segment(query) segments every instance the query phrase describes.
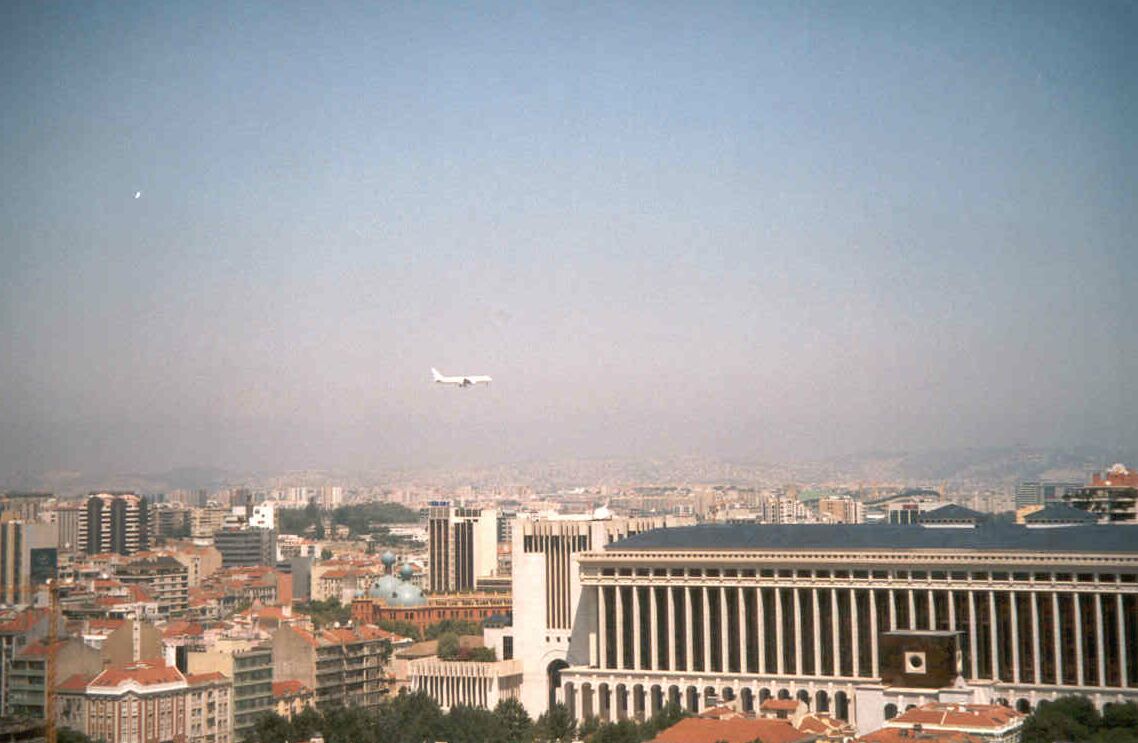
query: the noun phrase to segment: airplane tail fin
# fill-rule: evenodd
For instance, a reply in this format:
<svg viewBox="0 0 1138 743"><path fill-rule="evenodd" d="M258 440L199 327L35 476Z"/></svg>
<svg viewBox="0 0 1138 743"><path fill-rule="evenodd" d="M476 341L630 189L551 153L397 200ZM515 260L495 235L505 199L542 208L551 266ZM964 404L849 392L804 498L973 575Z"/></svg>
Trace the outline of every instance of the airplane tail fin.
<svg viewBox="0 0 1138 743"><path fill-rule="evenodd" d="M434 381L440 381L442 378L442 376L438 370L432 367L431 371Z"/></svg>

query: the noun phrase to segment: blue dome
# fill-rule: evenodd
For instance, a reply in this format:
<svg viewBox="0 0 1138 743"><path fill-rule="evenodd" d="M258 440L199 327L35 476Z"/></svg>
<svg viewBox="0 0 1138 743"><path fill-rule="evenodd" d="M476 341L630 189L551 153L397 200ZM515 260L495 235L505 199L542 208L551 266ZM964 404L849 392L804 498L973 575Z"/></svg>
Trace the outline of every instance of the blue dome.
<svg viewBox="0 0 1138 743"><path fill-rule="evenodd" d="M396 594L401 584L394 576L389 575L385 575L371 587L368 593L370 597L383 599L390 602Z"/></svg>
<svg viewBox="0 0 1138 743"><path fill-rule="evenodd" d="M391 566L395 563L396 559L395 555L390 551L386 551L381 557L382 563L390 570Z"/></svg>
<svg viewBox="0 0 1138 743"><path fill-rule="evenodd" d="M411 580L414 572L412 567L408 564L404 564L401 569L399 573L400 577L405 581Z"/></svg>
<svg viewBox="0 0 1138 743"><path fill-rule="evenodd" d="M410 607L413 606L419 606L425 604L426 600L419 588L408 583L401 583L395 597L391 600L394 605Z"/></svg>

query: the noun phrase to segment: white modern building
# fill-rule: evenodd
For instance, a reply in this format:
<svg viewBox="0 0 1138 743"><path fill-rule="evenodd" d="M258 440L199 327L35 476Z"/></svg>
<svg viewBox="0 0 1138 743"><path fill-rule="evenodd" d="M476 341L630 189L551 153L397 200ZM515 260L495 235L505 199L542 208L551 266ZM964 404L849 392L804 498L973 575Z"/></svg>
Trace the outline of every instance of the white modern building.
<svg viewBox="0 0 1138 743"><path fill-rule="evenodd" d="M1089 696L1095 704L1138 699L1138 526L1082 525L1048 529L980 522L969 527L941 528L918 525L709 525L646 532L609 545L599 539L573 556L568 602L545 591L543 611L558 621L558 631L531 614L526 599L542 593L535 578L515 581L515 654L536 665L566 659L553 693L580 717L645 718L672 699L694 712L722 700L736 700L745 712L771 697L800 698L811 708L854 723L860 732L870 731L908 704L941 703L1007 704L1028 712L1042 700L1073 693ZM549 565L553 551L520 551L515 555L516 567L533 558ZM527 665L525 698L531 711L531 671ZM541 539L540 530L522 530L523 538Z"/></svg>
<svg viewBox="0 0 1138 743"><path fill-rule="evenodd" d="M601 548L617 540L654 529L695 523L691 517L664 516L637 518L614 518L605 507L591 514L534 517L518 516L512 530L512 591L513 613L512 626L485 630L486 643L495 647L499 658L517 658L523 665L524 680L520 699L532 717L536 717L548 709L550 702L557 697L562 669L588 662L586 631L591 621L582 614L580 573L577 559L580 554Z"/></svg>
<svg viewBox="0 0 1138 743"><path fill-rule="evenodd" d="M430 505L428 521L429 555L429 588L432 593L465 592L475 590L479 578L492 577L497 574L497 510L491 509L457 507L445 502L435 502Z"/></svg>
<svg viewBox="0 0 1138 743"><path fill-rule="evenodd" d="M519 698L522 682L522 662L516 659L487 662L457 661L442 660L433 655L428 657L415 659L408 662L408 685L411 690L425 693L435 700L445 712L459 705L493 710L501 700Z"/></svg>

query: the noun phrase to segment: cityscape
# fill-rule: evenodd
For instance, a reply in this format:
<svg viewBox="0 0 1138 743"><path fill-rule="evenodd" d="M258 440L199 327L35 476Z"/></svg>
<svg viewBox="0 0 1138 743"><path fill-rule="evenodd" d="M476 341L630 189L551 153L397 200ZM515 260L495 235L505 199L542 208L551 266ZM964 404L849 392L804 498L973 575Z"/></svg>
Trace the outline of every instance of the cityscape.
<svg viewBox="0 0 1138 743"><path fill-rule="evenodd" d="M1138 272L1137 5L1134 1L888 2L186 3L10 0L0 13L0 743L1138 743Z"/></svg>

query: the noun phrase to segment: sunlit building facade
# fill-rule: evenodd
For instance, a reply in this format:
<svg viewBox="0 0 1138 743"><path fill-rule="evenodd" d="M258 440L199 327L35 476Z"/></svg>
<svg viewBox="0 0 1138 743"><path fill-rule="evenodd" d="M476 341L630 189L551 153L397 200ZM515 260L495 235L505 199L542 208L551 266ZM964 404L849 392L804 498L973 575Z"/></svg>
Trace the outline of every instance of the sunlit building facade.
<svg viewBox="0 0 1138 743"><path fill-rule="evenodd" d="M579 556L581 597L559 696L581 718L595 715L610 719L648 716L671 699L695 712L718 700L737 700L746 712L770 696L799 697L816 710L856 723L859 729L881 721L910 699L883 681L884 635L950 637L959 649L955 673L968 694L951 698L926 690L911 701L1004 702L1029 711L1041 700L1072 693L1089 695L1097 704L1138 698L1138 527L1097 525L1042 529L1006 524L953 527L878 525L755 525L705 526L649 532Z"/></svg>

